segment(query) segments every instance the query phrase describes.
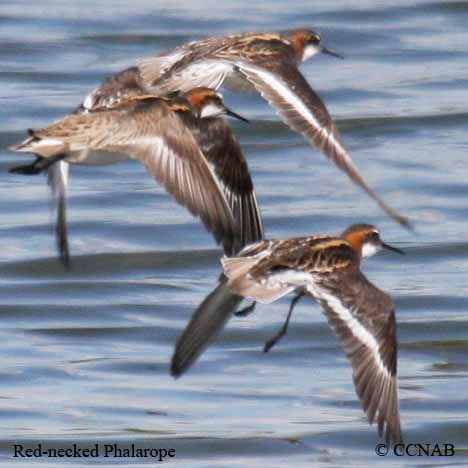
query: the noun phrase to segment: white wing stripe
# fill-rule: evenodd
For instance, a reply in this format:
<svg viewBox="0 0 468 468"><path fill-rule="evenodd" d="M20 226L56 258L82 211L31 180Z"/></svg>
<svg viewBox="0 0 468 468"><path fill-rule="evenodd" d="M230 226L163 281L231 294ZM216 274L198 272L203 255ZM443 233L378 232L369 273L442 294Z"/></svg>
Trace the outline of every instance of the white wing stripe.
<svg viewBox="0 0 468 468"><path fill-rule="evenodd" d="M242 63L238 63L237 65L239 69L254 74L276 92L298 112L308 123L319 131L326 132L328 139L332 144L340 153L341 157L346 160L346 163L350 166L356 169L354 163L346 151L345 151L340 142L335 139L334 135L322 127L311 111L304 103L283 81L279 79L273 74L260 68Z"/></svg>
<svg viewBox="0 0 468 468"><path fill-rule="evenodd" d="M251 66L247 66L243 64L237 64L241 70L245 70L256 75L273 89L280 94L282 98L293 106L309 124L318 129L321 129L321 126L311 111L307 108L299 97L293 93L291 89L280 80L276 78L273 74L257 67Z"/></svg>
<svg viewBox="0 0 468 468"><path fill-rule="evenodd" d="M313 286L308 286L308 289L314 297L315 297L326 302L330 308L334 311L347 326L354 337L366 345L373 353L376 361L380 369L387 377L391 377L389 370L385 366L382 360L379 350L379 345L376 339L353 315L350 310L343 305L340 300L322 288L315 285Z"/></svg>

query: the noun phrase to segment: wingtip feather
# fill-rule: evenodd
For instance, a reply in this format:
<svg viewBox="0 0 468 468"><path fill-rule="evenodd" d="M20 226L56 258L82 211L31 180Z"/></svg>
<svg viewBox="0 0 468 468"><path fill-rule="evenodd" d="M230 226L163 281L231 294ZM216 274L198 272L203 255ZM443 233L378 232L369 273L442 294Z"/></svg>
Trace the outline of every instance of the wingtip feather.
<svg viewBox="0 0 468 468"><path fill-rule="evenodd" d="M242 298L233 294L230 289L226 286L223 280L203 301L194 313L189 323L178 339L176 345L174 353L171 361L170 372L173 377L177 378L184 374L198 358L209 344L214 341L225 325L239 304L242 300Z"/></svg>

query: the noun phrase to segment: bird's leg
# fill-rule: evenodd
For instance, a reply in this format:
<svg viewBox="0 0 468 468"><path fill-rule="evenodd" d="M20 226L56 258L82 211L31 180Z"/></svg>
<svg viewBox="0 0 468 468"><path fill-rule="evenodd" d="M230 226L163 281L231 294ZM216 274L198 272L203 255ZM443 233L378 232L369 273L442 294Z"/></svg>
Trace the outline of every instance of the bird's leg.
<svg viewBox="0 0 468 468"><path fill-rule="evenodd" d="M10 173L14 173L26 175L33 175L37 174L41 172L41 170L38 166L38 165L43 158L41 157L36 157L35 161L33 163L26 165L16 166L10 169L9 170Z"/></svg>
<svg viewBox="0 0 468 468"><path fill-rule="evenodd" d="M235 312L234 315L240 317L244 317L250 315L254 310L256 305L256 301L253 301L250 305L243 308Z"/></svg>
<svg viewBox="0 0 468 468"><path fill-rule="evenodd" d="M277 334L276 334L270 339L266 343L264 347L264 352L266 353L286 334L291 316L294 308L296 304L305 294L301 292L299 293L292 299L289 311L285 322Z"/></svg>
<svg viewBox="0 0 468 468"><path fill-rule="evenodd" d="M54 156L45 158L40 156L36 156L36 160L32 164L14 167L9 170L10 173L14 173L26 175L35 175L41 173L53 164L65 158L67 156L64 154L59 154Z"/></svg>

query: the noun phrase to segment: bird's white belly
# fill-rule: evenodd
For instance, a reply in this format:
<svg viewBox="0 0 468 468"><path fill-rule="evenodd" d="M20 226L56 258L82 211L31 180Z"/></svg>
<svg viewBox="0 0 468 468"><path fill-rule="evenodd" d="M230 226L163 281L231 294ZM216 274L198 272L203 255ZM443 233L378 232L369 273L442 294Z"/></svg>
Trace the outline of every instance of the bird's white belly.
<svg viewBox="0 0 468 468"><path fill-rule="evenodd" d="M67 155L66 161L73 164L88 165L104 165L113 164L122 161L126 160L131 159L130 155L124 153L107 151L99 150L84 150L77 152L72 152L68 157Z"/></svg>

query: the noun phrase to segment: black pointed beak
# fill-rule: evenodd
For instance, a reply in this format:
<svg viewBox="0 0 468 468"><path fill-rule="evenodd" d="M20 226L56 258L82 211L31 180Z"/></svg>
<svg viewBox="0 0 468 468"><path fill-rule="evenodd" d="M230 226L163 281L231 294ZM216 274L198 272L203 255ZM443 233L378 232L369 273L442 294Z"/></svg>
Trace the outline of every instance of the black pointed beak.
<svg viewBox="0 0 468 468"><path fill-rule="evenodd" d="M382 247L388 250L390 250L397 253L401 254L405 254L405 252L404 251L400 249L389 245L383 242L382 243Z"/></svg>
<svg viewBox="0 0 468 468"><path fill-rule="evenodd" d="M334 51L329 49L324 46L321 46L321 52L325 54L330 55L337 58L344 59L344 56Z"/></svg>
<svg viewBox="0 0 468 468"><path fill-rule="evenodd" d="M249 123L251 122L247 119L234 112L228 108L225 108L225 111L226 115L230 116L239 120L243 121L247 123Z"/></svg>

